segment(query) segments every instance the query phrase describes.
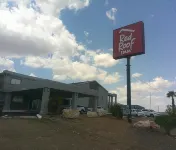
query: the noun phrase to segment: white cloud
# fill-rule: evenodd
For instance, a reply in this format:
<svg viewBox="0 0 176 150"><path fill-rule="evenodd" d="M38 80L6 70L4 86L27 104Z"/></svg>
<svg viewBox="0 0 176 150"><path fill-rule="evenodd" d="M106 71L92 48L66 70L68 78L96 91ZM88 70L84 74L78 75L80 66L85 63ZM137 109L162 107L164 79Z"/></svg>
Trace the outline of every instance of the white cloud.
<svg viewBox="0 0 176 150"><path fill-rule="evenodd" d="M4 70L14 71L15 73L14 64L13 60L6 58L0 57L0 72L2 72Z"/></svg>
<svg viewBox="0 0 176 150"><path fill-rule="evenodd" d="M87 38L89 36L89 32L85 31L84 30L84 34Z"/></svg>
<svg viewBox="0 0 176 150"><path fill-rule="evenodd" d="M95 61L95 65L97 66L110 67L116 65L119 61L120 60L115 60L113 59L111 54L107 53L100 53L99 55L95 55L94 59Z"/></svg>
<svg viewBox="0 0 176 150"><path fill-rule="evenodd" d="M115 21L116 20L115 17L117 10L116 8L111 8L110 10L106 11L106 15L110 20Z"/></svg>
<svg viewBox="0 0 176 150"><path fill-rule="evenodd" d="M28 76L37 77L34 73L33 73L32 73Z"/></svg>
<svg viewBox="0 0 176 150"><path fill-rule="evenodd" d="M131 59L132 60L134 60L136 56L132 56Z"/></svg>
<svg viewBox="0 0 176 150"><path fill-rule="evenodd" d="M142 74L138 73L134 73L133 75L132 73L132 78L138 78L142 76Z"/></svg>
<svg viewBox="0 0 176 150"><path fill-rule="evenodd" d="M83 8L89 6L90 2L90 0L51 0L53 1L49 0L36 0L37 3L40 8L40 10L44 13L48 15L48 14L51 15L57 15L62 10L66 8L71 9L78 10Z"/></svg>
<svg viewBox="0 0 176 150"><path fill-rule="evenodd" d="M132 82L131 84L132 100L132 104L138 104L143 106L149 108L150 93L151 93L152 105L152 109L158 110L157 109L159 104L161 112L162 111L164 111L166 105L171 103L170 102L166 97L166 94L169 89L172 89L175 85L175 83L162 78L163 77L156 77L150 82L143 82L137 81L139 82ZM118 99L120 103L126 104L127 101L125 100L127 99L126 94L127 96L126 89L127 91L126 86L121 86L123 87L118 87L110 92L115 93L118 95Z"/></svg>
<svg viewBox="0 0 176 150"><path fill-rule="evenodd" d="M112 51L113 51L113 48L111 48L107 50Z"/></svg>
<svg viewBox="0 0 176 150"><path fill-rule="evenodd" d="M84 34L86 38L86 42L87 44L91 44L92 42L93 41L88 39L89 33L90 32L84 31Z"/></svg>
<svg viewBox="0 0 176 150"><path fill-rule="evenodd" d="M0 4L0 47L1 51L0 52L1 56L13 56L18 54L22 56L31 55L43 55L57 51L59 51L61 55L73 55L78 49L79 51L80 44L77 43L75 36L68 31L60 19L52 15L56 13L59 14L61 10L65 8L79 10L77 9L85 7L89 5L89 0L84 1L76 0L53 0L52 2L48 0L36 0L37 5L43 13L40 13L32 8L32 4L30 8L27 8L27 6L31 1L27 0L23 2L15 0L18 6L18 8L15 7L11 8L11 12L7 6L7 0Z"/></svg>
<svg viewBox="0 0 176 150"><path fill-rule="evenodd" d="M53 58L31 57L26 57L24 62L21 63L24 65L29 66L35 68L48 68L52 69L53 73L53 79L58 80L65 80L70 78L74 80L78 79L81 80L97 80L105 84L109 84L118 82L120 80L120 76L118 73L110 74L107 72L103 70L92 65L86 64L91 60L85 60L88 58L82 57L85 55L81 56L83 62L73 61L69 59L69 57L60 58L56 56L55 54Z"/></svg>
<svg viewBox="0 0 176 150"><path fill-rule="evenodd" d="M120 77L118 73L109 74L105 70L98 68L98 66L105 67L110 67L118 63L116 60L115 62L110 54L102 53L100 54L93 50L87 50L84 45L79 44L79 43L76 39L75 35L70 33L60 18L60 14L63 9L69 9L78 10L88 6L91 2L88 0L58 0L36 0L36 5L29 0L22 1L14 0L14 1L18 7L7 8L7 0L2 3L0 3L0 18L1 16L0 25L0 52L1 56L8 56L10 61L11 56L12 57L18 58L21 57L25 59L21 60L21 65L29 66L35 68L48 68L52 70L53 74L53 79L58 80L65 80L68 78L86 80L91 80L95 79L101 81L106 84L114 83L118 81ZM87 37L89 34L88 32L84 32ZM103 58L106 63L101 62ZM78 57L75 60L74 57Z"/></svg>
<svg viewBox="0 0 176 150"><path fill-rule="evenodd" d="M92 42L92 40L86 40L87 44L91 44Z"/></svg>
<svg viewBox="0 0 176 150"><path fill-rule="evenodd" d="M106 84L110 84L115 83L120 80L120 76L121 77L117 71L116 73L107 75L104 79L104 83Z"/></svg>

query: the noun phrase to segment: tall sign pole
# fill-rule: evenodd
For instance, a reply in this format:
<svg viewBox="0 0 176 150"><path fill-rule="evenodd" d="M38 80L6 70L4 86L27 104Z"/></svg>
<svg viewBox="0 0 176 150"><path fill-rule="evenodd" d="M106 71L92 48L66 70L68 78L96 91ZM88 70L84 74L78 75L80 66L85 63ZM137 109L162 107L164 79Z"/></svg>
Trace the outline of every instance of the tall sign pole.
<svg viewBox="0 0 176 150"><path fill-rule="evenodd" d="M150 110L151 108L151 91L150 93Z"/></svg>
<svg viewBox="0 0 176 150"><path fill-rule="evenodd" d="M131 117L131 83L130 64L130 60L131 56L142 55L140 54L145 54L145 50L144 33L144 23L141 21L124 27L118 28L120 29L113 30L113 58L115 59L119 59L126 58L127 60L127 66L126 64L127 70L127 104L129 109L128 120L130 124L132 122Z"/></svg>
<svg viewBox="0 0 176 150"><path fill-rule="evenodd" d="M131 120L131 79L130 66L131 66L130 63L130 57L131 59L130 55L128 58L127 56L127 66L126 64L127 68L127 104L129 108L128 121L130 124Z"/></svg>

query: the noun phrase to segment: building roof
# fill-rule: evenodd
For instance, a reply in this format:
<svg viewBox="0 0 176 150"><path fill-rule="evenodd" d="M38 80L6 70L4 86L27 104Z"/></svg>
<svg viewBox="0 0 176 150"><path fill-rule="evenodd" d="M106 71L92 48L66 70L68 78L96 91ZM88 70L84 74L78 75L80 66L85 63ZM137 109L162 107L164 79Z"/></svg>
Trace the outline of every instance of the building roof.
<svg viewBox="0 0 176 150"><path fill-rule="evenodd" d="M107 89L103 87L100 83L95 80L93 80L91 81L80 82L72 83L73 84L82 84L95 82L96 83L105 90L108 91Z"/></svg>
<svg viewBox="0 0 176 150"><path fill-rule="evenodd" d="M117 94L113 93L108 93L108 96L117 96Z"/></svg>
<svg viewBox="0 0 176 150"><path fill-rule="evenodd" d="M28 87L17 86L12 90L14 91L18 91L32 89L44 88L45 87L56 89L64 91L73 92L79 93L92 96L98 96L98 94L96 90L89 89L85 88L75 85L63 83L59 82L46 79L39 78L21 74L18 73L5 70L4 72L3 70L3 74L6 74L14 76L19 78L23 78L24 80L24 78L35 81L37 82L28 82L30 83L26 86Z"/></svg>

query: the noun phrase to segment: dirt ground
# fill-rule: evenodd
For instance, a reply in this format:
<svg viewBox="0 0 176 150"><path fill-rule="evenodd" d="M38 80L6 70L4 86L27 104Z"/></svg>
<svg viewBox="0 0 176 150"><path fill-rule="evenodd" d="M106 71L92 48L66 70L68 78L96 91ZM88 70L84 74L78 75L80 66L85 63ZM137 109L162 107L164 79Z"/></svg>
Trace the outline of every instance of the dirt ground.
<svg viewBox="0 0 176 150"><path fill-rule="evenodd" d="M161 133L156 132L152 132L148 130L140 129L135 129L124 120L118 120L112 117L93 118L81 117L80 119L74 120L68 120L59 118L53 121L46 119L41 120L33 119L0 119L0 149L3 150L176 150L176 140Z"/></svg>

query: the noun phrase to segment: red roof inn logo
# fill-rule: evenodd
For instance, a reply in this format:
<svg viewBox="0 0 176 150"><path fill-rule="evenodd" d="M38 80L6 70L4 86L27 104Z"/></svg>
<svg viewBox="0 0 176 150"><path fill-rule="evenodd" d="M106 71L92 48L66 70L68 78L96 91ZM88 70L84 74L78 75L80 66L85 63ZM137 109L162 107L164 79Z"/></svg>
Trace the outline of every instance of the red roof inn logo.
<svg viewBox="0 0 176 150"><path fill-rule="evenodd" d="M113 58L116 59L125 58L129 56L133 56L143 54L145 53L144 35L144 23L142 22L137 22L139 23L132 24L113 31Z"/></svg>

